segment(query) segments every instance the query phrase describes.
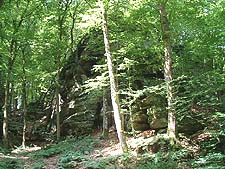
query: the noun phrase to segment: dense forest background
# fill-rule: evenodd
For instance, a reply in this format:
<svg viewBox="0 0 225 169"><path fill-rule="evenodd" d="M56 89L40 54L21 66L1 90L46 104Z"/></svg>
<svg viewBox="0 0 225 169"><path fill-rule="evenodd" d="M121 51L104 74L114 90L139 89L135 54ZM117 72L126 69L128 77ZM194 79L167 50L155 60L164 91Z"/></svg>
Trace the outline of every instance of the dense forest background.
<svg viewBox="0 0 225 169"><path fill-rule="evenodd" d="M84 137L84 142L95 142L86 136L100 131L100 139L110 140L113 134L117 135L121 151L126 154L121 155L119 160L111 159L114 163L119 163L117 167L122 168L131 163L131 168L174 168L174 166L182 168L222 168L225 164L225 31L224 23L225 17L225 0L175 0L171 1L163 0L105 0L101 1L87 0L5 0L0 2L0 96L1 150L4 155L19 146L24 149L33 145L44 146L48 144L56 144L54 148L47 149L52 157L52 151L57 154L64 152L71 152L69 145L81 143L80 139ZM75 162L67 168L80 168L73 164L78 161L70 156L67 160L58 164L58 168L66 168L63 163ZM95 163L96 168L108 168L99 161ZM133 150L142 157L134 161ZM84 153L72 155L80 158L89 154ZM147 153L155 156L143 156ZM65 148L57 149L57 145ZM87 145L79 149L87 149ZM0 164L4 169L6 164Z"/></svg>

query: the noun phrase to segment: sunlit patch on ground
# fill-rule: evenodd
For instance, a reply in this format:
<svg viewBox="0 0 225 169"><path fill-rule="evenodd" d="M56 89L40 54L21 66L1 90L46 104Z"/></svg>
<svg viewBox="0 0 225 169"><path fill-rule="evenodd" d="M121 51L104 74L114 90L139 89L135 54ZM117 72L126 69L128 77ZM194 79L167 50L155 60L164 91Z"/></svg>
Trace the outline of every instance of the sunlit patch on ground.
<svg viewBox="0 0 225 169"><path fill-rule="evenodd" d="M36 151L41 149L41 147L37 146L33 146L35 147L27 147L25 148L19 147L13 150L12 153L16 154L20 153L24 153Z"/></svg>

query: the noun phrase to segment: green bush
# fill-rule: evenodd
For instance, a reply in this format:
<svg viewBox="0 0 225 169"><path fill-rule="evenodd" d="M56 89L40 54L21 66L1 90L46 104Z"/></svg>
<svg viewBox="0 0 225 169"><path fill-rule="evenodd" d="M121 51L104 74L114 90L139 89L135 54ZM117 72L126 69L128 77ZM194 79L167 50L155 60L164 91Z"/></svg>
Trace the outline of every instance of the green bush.
<svg viewBox="0 0 225 169"><path fill-rule="evenodd" d="M138 162L137 167L139 169L177 169L179 168L177 163L175 159L174 161L174 157L170 152L168 155L164 154L161 152L158 153L154 156L156 157L145 158L147 159L141 158L142 159Z"/></svg>
<svg viewBox="0 0 225 169"><path fill-rule="evenodd" d="M63 151L59 148L61 147L51 146L45 149L40 150L31 154L32 157L36 159L45 158L51 157L55 155L59 154Z"/></svg>
<svg viewBox="0 0 225 169"><path fill-rule="evenodd" d="M44 169L44 163L42 162L38 162L34 164L29 168L32 169Z"/></svg>
<svg viewBox="0 0 225 169"><path fill-rule="evenodd" d="M23 169L24 167L24 162L18 159L10 158L3 158L5 159L1 159L0 162L0 169Z"/></svg>
<svg viewBox="0 0 225 169"><path fill-rule="evenodd" d="M225 155L220 153L209 153L205 156L203 156L198 158L194 160L193 160L191 164L192 168L203 169L221 169L225 168Z"/></svg>
<svg viewBox="0 0 225 169"><path fill-rule="evenodd" d="M60 157L59 162L57 166L58 166L58 169L67 169L72 168L77 165L81 164L82 162L86 160L86 159L83 153L81 152L69 152L65 154Z"/></svg>
<svg viewBox="0 0 225 169"><path fill-rule="evenodd" d="M110 156L108 157L96 159L90 159L90 160L86 162L85 166L86 168L101 169L114 169L119 167L116 167L117 162L118 164L117 157L115 156Z"/></svg>

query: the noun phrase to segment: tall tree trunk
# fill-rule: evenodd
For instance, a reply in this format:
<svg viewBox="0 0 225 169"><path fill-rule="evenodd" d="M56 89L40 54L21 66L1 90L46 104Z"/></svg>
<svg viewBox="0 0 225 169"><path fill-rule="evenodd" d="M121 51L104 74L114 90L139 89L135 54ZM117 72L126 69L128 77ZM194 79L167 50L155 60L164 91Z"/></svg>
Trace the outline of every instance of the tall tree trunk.
<svg viewBox="0 0 225 169"><path fill-rule="evenodd" d="M60 134L61 136L60 130L61 132L60 127L60 108L61 110L60 103L60 98L59 87L58 80L59 82L58 75L60 73L57 73L57 80L56 84L57 82L56 91L56 119L57 133L57 141L61 140L60 139Z"/></svg>
<svg viewBox="0 0 225 169"><path fill-rule="evenodd" d="M60 139L60 114L61 108L60 101L61 99L59 91L59 76L61 65L61 57L62 53L61 51L62 49L60 48L62 44L63 40L63 25L65 21L67 13L69 7L72 2L71 0L67 0L65 4L61 1L59 1L58 6L58 14L59 14L57 22L58 22L58 54L55 59L56 64L57 68L56 83L56 118L57 136L57 141L61 140ZM62 7L65 5L65 8ZM71 38L73 38L72 36Z"/></svg>
<svg viewBox="0 0 225 169"><path fill-rule="evenodd" d="M172 82L172 55L170 35L170 30L169 23L166 10L166 3L164 2L160 2L159 7L160 16L162 33L162 38L164 46L165 62L164 69L164 73L167 90L167 94L168 110L168 130L167 132L170 139L170 143L173 145L176 139L175 133L176 129L175 111L173 105L173 98L171 80Z"/></svg>
<svg viewBox="0 0 225 169"><path fill-rule="evenodd" d="M18 97L16 92L16 95L14 97L13 105L13 109L16 113L17 110L18 102ZM15 116L15 113L14 114Z"/></svg>
<svg viewBox="0 0 225 169"><path fill-rule="evenodd" d="M128 96L128 104L129 102L128 109L130 118L129 122L130 120L131 127L132 135L135 136L134 124L134 120L132 111L131 106L132 108L131 104L132 100L131 96ZM131 72L129 67L128 69L128 77L129 75L128 80L128 89L130 93L132 93L131 80Z"/></svg>
<svg viewBox="0 0 225 169"><path fill-rule="evenodd" d="M9 117L9 119L11 115L12 117L12 114L11 114L14 110L14 106L13 108L14 102L13 104L14 100L14 84L11 80L10 86L9 99L9 113L10 111Z"/></svg>
<svg viewBox="0 0 225 169"><path fill-rule="evenodd" d="M8 148L9 146L8 129L8 118L10 107L10 90L11 76L13 67L16 57L17 44L15 39L12 38L10 44L9 50L9 54L7 66L8 66L6 75L5 90L5 94L4 103L5 101L3 116L3 140L4 146ZM14 26L13 38L14 36L18 32L20 25L21 27L23 20L24 22L24 16L22 16L17 24L12 25ZM3 3L0 3L0 7L2 4Z"/></svg>
<svg viewBox="0 0 225 169"><path fill-rule="evenodd" d="M11 72L8 70L6 78L5 94L4 100L4 104L3 119L3 143L6 148L9 148L8 130L8 119L9 103L9 83L10 85L9 79Z"/></svg>
<svg viewBox="0 0 225 169"><path fill-rule="evenodd" d="M103 138L107 138L108 137L109 129L109 117L108 106L107 93L107 89L103 89L103 106L102 110L103 116L103 130L102 134Z"/></svg>
<svg viewBox="0 0 225 169"><path fill-rule="evenodd" d="M10 88L12 70L15 59L16 58L15 53L16 44L15 40L11 40L9 51L8 64L6 76L5 87L4 105L3 118L3 143L6 148L9 148L8 128L8 118L10 107Z"/></svg>
<svg viewBox="0 0 225 169"><path fill-rule="evenodd" d="M23 66L22 64L23 68L22 67L23 71L23 75L22 90L22 98L23 102L22 100L23 114L23 132L22 147L25 148L26 146L26 137L27 121L27 99L26 84L26 77L25 66L26 64L24 50L22 54L23 56Z"/></svg>
<svg viewBox="0 0 225 169"><path fill-rule="evenodd" d="M110 52L110 47L108 31L107 22L107 14L103 3L103 1L101 5L102 11L102 27L104 39L105 49L105 54L107 58L107 62L109 75L110 81L111 97L114 114L114 118L116 126L117 133L121 148L123 152L126 152L127 150L126 138L125 137L122 129L122 125L121 116L119 99L118 92L118 88L116 85L115 74L113 70L114 65L113 67L112 58Z"/></svg>

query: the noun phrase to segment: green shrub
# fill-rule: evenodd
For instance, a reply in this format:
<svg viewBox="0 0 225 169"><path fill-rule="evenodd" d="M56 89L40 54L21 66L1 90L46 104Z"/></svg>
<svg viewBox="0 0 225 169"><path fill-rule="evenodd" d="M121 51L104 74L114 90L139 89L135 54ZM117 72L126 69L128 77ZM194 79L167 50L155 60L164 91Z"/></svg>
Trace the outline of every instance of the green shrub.
<svg viewBox="0 0 225 169"><path fill-rule="evenodd" d="M40 150L31 154L32 157L36 159L45 158L51 157L55 155L59 154L63 151L59 148L61 147L51 146L45 149Z"/></svg>
<svg viewBox="0 0 225 169"><path fill-rule="evenodd" d="M138 162L137 167L139 169L177 169L179 168L177 163L174 159L172 155L170 153L167 155L166 155L161 152L157 153L155 157L147 158L145 159L143 158Z"/></svg>
<svg viewBox="0 0 225 169"><path fill-rule="evenodd" d="M86 160L86 159L83 153L81 152L69 152L65 154L60 157L59 162L57 166L58 166L58 169L67 169L72 168L77 165L81 164L82 162Z"/></svg>
<svg viewBox="0 0 225 169"><path fill-rule="evenodd" d="M225 168L224 165L225 167L225 155L220 153L209 153L205 156L203 156L198 158L194 160L193 160L191 164L192 168L205 169L220 169Z"/></svg>
<svg viewBox="0 0 225 169"><path fill-rule="evenodd" d="M117 163L118 163L117 158L116 156L110 156L108 157L96 159L90 159L90 160L86 162L85 166L86 168L101 169L114 169L119 167L116 167Z"/></svg>
<svg viewBox="0 0 225 169"><path fill-rule="evenodd" d="M38 162L34 164L29 168L32 169L44 169L44 163L42 162Z"/></svg>
<svg viewBox="0 0 225 169"><path fill-rule="evenodd" d="M24 162L18 159L10 158L3 158L5 159L1 159L0 162L0 169L23 169L24 167Z"/></svg>

